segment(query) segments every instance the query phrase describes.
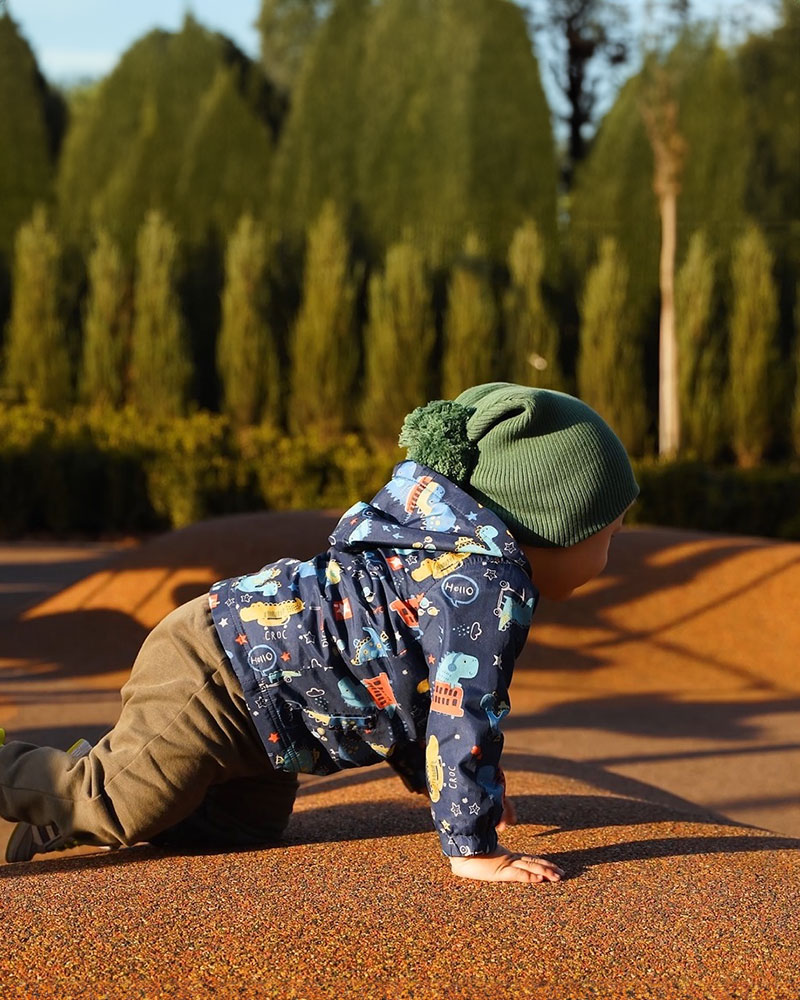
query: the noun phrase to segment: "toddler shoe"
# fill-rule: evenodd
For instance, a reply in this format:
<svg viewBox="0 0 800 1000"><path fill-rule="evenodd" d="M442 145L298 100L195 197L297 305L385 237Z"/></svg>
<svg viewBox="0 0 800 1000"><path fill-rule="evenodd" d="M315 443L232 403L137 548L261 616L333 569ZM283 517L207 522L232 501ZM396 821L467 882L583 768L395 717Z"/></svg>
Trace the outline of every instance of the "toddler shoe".
<svg viewBox="0 0 800 1000"><path fill-rule="evenodd" d="M30 861L37 854L59 851L78 846L78 841L62 836L54 823L41 826L20 822L14 828L8 842L5 858L9 863ZM80 739L65 752L76 761L88 755L92 748L91 744L84 739Z"/></svg>

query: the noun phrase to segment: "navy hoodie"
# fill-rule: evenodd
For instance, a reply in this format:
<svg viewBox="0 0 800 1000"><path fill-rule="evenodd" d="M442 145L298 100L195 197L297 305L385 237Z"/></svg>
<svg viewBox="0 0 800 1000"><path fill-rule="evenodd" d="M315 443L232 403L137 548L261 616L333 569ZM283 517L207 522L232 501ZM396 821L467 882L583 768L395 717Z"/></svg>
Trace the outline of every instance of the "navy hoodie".
<svg viewBox="0 0 800 1000"><path fill-rule="evenodd" d="M510 707L508 693L514 662L525 643L537 597L526 558L501 519L433 469L406 460L395 468L393 478L369 504L358 502L344 514L331 537L329 550L304 563L287 557L250 574L216 583L208 596L216 629L244 692L247 705L273 765L279 769L320 774L387 761L413 790L429 792L433 820L446 856L486 853L496 848L503 790L499 763L503 740L500 724Z"/></svg>

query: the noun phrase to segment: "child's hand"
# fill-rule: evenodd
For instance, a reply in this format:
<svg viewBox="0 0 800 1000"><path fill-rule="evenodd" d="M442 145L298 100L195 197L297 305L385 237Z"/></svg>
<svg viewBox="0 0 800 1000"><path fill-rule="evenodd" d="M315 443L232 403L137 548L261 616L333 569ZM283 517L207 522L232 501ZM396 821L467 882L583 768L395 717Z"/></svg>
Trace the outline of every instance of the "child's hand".
<svg viewBox="0 0 800 1000"><path fill-rule="evenodd" d="M488 881L514 881L532 883L540 883L544 881L558 882L565 874L559 867L544 859L513 853L498 845L495 851L485 854L450 858L451 869L454 874L460 877Z"/></svg>

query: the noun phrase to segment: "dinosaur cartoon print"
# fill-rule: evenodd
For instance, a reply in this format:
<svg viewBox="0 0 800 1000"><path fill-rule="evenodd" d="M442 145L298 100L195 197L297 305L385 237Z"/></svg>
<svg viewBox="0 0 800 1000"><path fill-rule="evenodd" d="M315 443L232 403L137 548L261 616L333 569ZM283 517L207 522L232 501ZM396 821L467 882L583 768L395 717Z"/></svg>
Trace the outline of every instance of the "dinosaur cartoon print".
<svg viewBox="0 0 800 1000"><path fill-rule="evenodd" d="M416 582L421 582L430 577L441 579L453 572L469 557L469 553L465 552L459 553L446 551L436 558L427 558L422 561L417 568L412 571L411 576Z"/></svg>
<svg viewBox="0 0 800 1000"><path fill-rule="evenodd" d="M265 596L274 596L281 587L276 578L281 576L281 567L267 566L255 574L239 577L234 589L247 593L259 593Z"/></svg>
<svg viewBox="0 0 800 1000"><path fill-rule="evenodd" d="M526 630L529 628L534 610L535 601L533 597L526 600L522 595L510 589L507 583L504 587L501 583L501 588L494 613L499 619L498 628L501 632L507 630L513 623Z"/></svg>
<svg viewBox="0 0 800 1000"><path fill-rule="evenodd" d="M302 613L305 607L303 600L296 598L276 603L256 602L242 608L238 614L243 622L256 622L264 628L270 628L281 627L287 624L292 616Z"/></svg>
<svg viewBox="0 0 800 1000"><path fill-rule="evenodd" d="M463 688L458 681L475 677L479 668L479 660L471 654L448 652L440 661L437 668L431 695L431 711L456 717L463 717Z"/></svg>
<svg viewBox="0 0 800 1000"><path fill-rule="evenodd" d="M355 656L350 660L354 666L381 657L391 655L391 648L389 644L389 637L385 631L378 633L376 629L370 626L364 626L363 630L367 635L356 640L354 644Z"/></svg>

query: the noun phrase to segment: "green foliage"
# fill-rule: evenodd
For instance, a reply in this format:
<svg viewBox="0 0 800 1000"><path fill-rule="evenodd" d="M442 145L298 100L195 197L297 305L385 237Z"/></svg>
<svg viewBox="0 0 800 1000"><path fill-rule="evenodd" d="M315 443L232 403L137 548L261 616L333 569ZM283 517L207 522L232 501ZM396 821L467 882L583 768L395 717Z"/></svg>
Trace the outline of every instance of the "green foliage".
<svg viewBox="0 0 800 1000"><path fill-rule="evenodd" d="M55 157L61 140L65 115L64 103L48 86L38 69L33 53L10 16L0 13L0 162L0 257L12 254L15 235L20 225L30 217L35 203L50 197Z"/></svg>
<svg viewBox="0 0 800 1000"><path fill-rule="evenodd" d="M95 224L101 224L118 240L126 258L133 257L137 232L148 210L159 209L177 225L185 243L205 237L208 229L224 226L226 236L244 210L261 204L266 172L271 161L272 134L280 122L281 109L260 71L230 42L187 17L180 33L153 31L132 45L95 93L77 106L60 161L57 185L61 223L77 246L88 247Z"/></svg>
<svg viewBox="0 0 800 1000"><path fill-rule="evenodd" d="M256 509L344 509L357 499L370 499L388 479L401 454L398 449L374 448L355 435L344 435L333 442L311 437L288 437L265 425L236 430L225 417L203 413L168 421L145 421L130 408L113 411L76 411L65 417L30 406L0 407L0 537L46 532L92 536L178 528L198 519ZM628 518L633 522L800 540L800 470L775 467L747 470L696 463L636 462L635 471L642 491Z"/></svg>
<svg viewBox="0 0 800 1000"><path fill-rule="evenodd" d="M357 498L371 498L389 477L400 451L389 449L377 451L353 434L331 442L312 437L288 438L267 425L236 431L225 417L200 412L186 418L148 421L128 407L115 411L75 411L66 418L31 406L0 407L0 536L7 537L42 532L93 535L182 527L199 519L254 509L345 508Z"/></svg>
<svg viewBox="0 0 800 1000"><path fill-rule="evenodd" d="M236 69L224 65L219 67L209 88L200 99L195 117L186 136L185 147L177 176L175 194L178 229L190 243L201 243L210 229L218 236L231 232L244 210L263 221L267 213L264 192L272 161L273 145L269 131L252 106L242 98L236 78Z"/></svg>
<svg viewBox="0 0 800 1000"><path fill-rule="evenodd" d="M782 0L782 22L771 34L752 37L739 52L739 63L746 100L744 106L748 129L755 152L748 171L746 200L748 212L760 225L776 258L776 277L780 285L783 308L782 327L784 344L789 344L793 324L792 303L800 273L800 88L797 60L798 40L800 36L800 5L794 0Z"/></svg>
<svg viewBox="0 0 800 1000"><path fill-rule="evenodd" d="M463 257L454 263L449 280L447 307L444 326L444 345L442 365L442 395L452 400L464 390L472 386L492 381L499 363L498 350L498 311L487 265L484 246L474 233L470 233L465 241Z"/></svg>
<svg viewBox="0 0 800 1000"><path fill-rule="evenodd" d="M333 9L318 31L292 95L291 108L282 132L273 167L271 193L275 225L297 243L301 242L308 227L317 219L327 198L346 210L352 205L356 195L354 156L362 112L358 92L358 78L364 55L364 36L369 19L370 0L335 0Z"/></svg>
<svg viewBox="0 0 800 1000"><path fill-rule="evenodd" d="M507 0L388 0L376 5L364 0L339 0L319 31L293 95L292 108L277 153L273 197L281 226L291 235L299 235L328 196L354 217L354 226L377 258L410 227L423 241L427 258L437 267L457 253L470 226L477 230L496 258L504 254L514 228L531 213L548 243L555 238L556 168L549 117L522 12Z"/></svg>
<svg viewBox="0 0 800 1000"><path fill-rule="evenodd" d="M792 422L791 433L795 456L800 458L800 282L796 288L794 312L795 325L793 345L794 349L795 371L795 378L794 401L792 412Z"/></svg>
<svg viewBox="0 0 800 1000"><path fill-rule="evenodd" d="M682 462L636 462L633 467L642 492L626 518L630 523L654 525L796 540L800 540L800 471L775 466L750 469L714 466L704 463Z"/></svg>
<svg viewBox="0 0 800 1000"><path fill-rule="evenodd" d="M743 220L746 180L751 146L744 113L744 96L740 80L730 57L713 41L686 34L664 64L678 103L678 128L687 145L678 204L678 261L683 261L691 234L702 228L725 266L731 247ZM651 316L658 292L660 233L657 202L653 189L653 159L641 112L648 77L644 70L624 86L600 127L589 155L577 172L571 199L569 243L571 257L579 274L585 274L605 236L613 233L630 267L629 303L633 325L641 329Z"/></svg>
<svg viewBox="0 0 800 1000"><path fill-rule="evenodd" d="M325 436L334 436L346 427L352 426L357 405L354 400L355 378L359 360L359 348L355 326L356 282L350 268L348 243L340 213L333 201L326 201L308 235L302 303L291 336L291 357L289 426L296 433L319 433Z"/></svg>
<svg viewBox="0 0 800 1000"><path fill-rule="evenodd" d="M102 408L117 408L122 404L125 392L126 367L132 317L131 282L118 247L105 230L99 230L97 242L88 262L89 287L84 316L84 337L80 387L80 397L86 403Z"/></svg>
<svg viewBox="0 0 800 1000"><path fill-rule="evenodd" d="M58 239L50 228L45 207L39 203L35 209L31 220L19 228L15 245L11 317L8 324L5 357L4 384L17 396L43 407L58 410L65 408L71 400L72 390L71 365L59 298L61 253Z"/></svg>
<svg viewBox="0 0 800 1000"><path fill-rule="evenodd" d="M559 359L559 341L558 328L549 315L542 296L542 280L546 265L545 251L535 222L529 219L515 231L509 250L508 261L510 284L504 297L505 338L504 377L513 382L520 382L544 388L563 390L565 386Z"/></svg>
<svg viewBox="0 0 800 1000"><path fill-rule="evenodd" d="M774 431L777 365L776 329L778 317L777 293L773 276L773 257L760 230L752 223L735 245L732 263L733 298L730 319L729 358L729 406L732 425L732 440L738 463L744 467L752 467L760 462L771 442Z"/></svg>
<svg viewBox="0 0 800 1000"><path fill-rule="evenodd" d="M262 64L267 76L284 91L292 91L300 72L304 58L317 32L326 4L323 0L261 0L261 8L256 25L259 32Z"/></svg>
<svg viewBox="0 0 800 1000"><path fill-rule="evenodd" d="M715 262L704 233L700 231L692 236L686 259L676 278L676 330L678 350L680 411L681 419L681 448L687 455L711 462L718 458L724 446L725 428L723 345L717 332L711 328L714 300L714 276Z"/></svg>
<svg viewBox="0 0 800 1000"><path fill-rule="evenodd" d="M630 453L639 455L643 452L646 429L646 416L643 396L641 348L633 325L628 300L629 270L614 238L607 238L602 242L598 261L588 276L581 305L580 345L577 368L578 395L602 415L614 429Z"/></svg>
<svg viewBox="0 0 800 1000"><path fill-rule="evenodd" d="M175 290L178 244L174 230L157 211L151 211L146 218L138 238L133 330L131 344L130 401L140 414L150 417L168 417L180 415L185 411L192 372L186 345L183 321Z"/></svg>
<svg viewBox="0 0 800 1000"><path fill-rule="evenodd" d="M408 240L390 247L386 255L385 270L372 275L369 286L369 320L364 348L366 365L361 425L367 433L379 439L396 440L404 415L428 401L433 382L431 371L436 334L431 301L431 288L422 253L416 245Z"/></svg>
<svg viewBox="0 0 800 1000"><path fill-rule="evenodd" d="M222 301L222 322L217 348L217 365L222 384L223 411L237 424L253 424L264 414L275 423L279 421L280 370L272 336L266 321L267 303L267 259L266 236L251 215L243 215L235 232L229 240L226 258L226 280Z"/></svg>

